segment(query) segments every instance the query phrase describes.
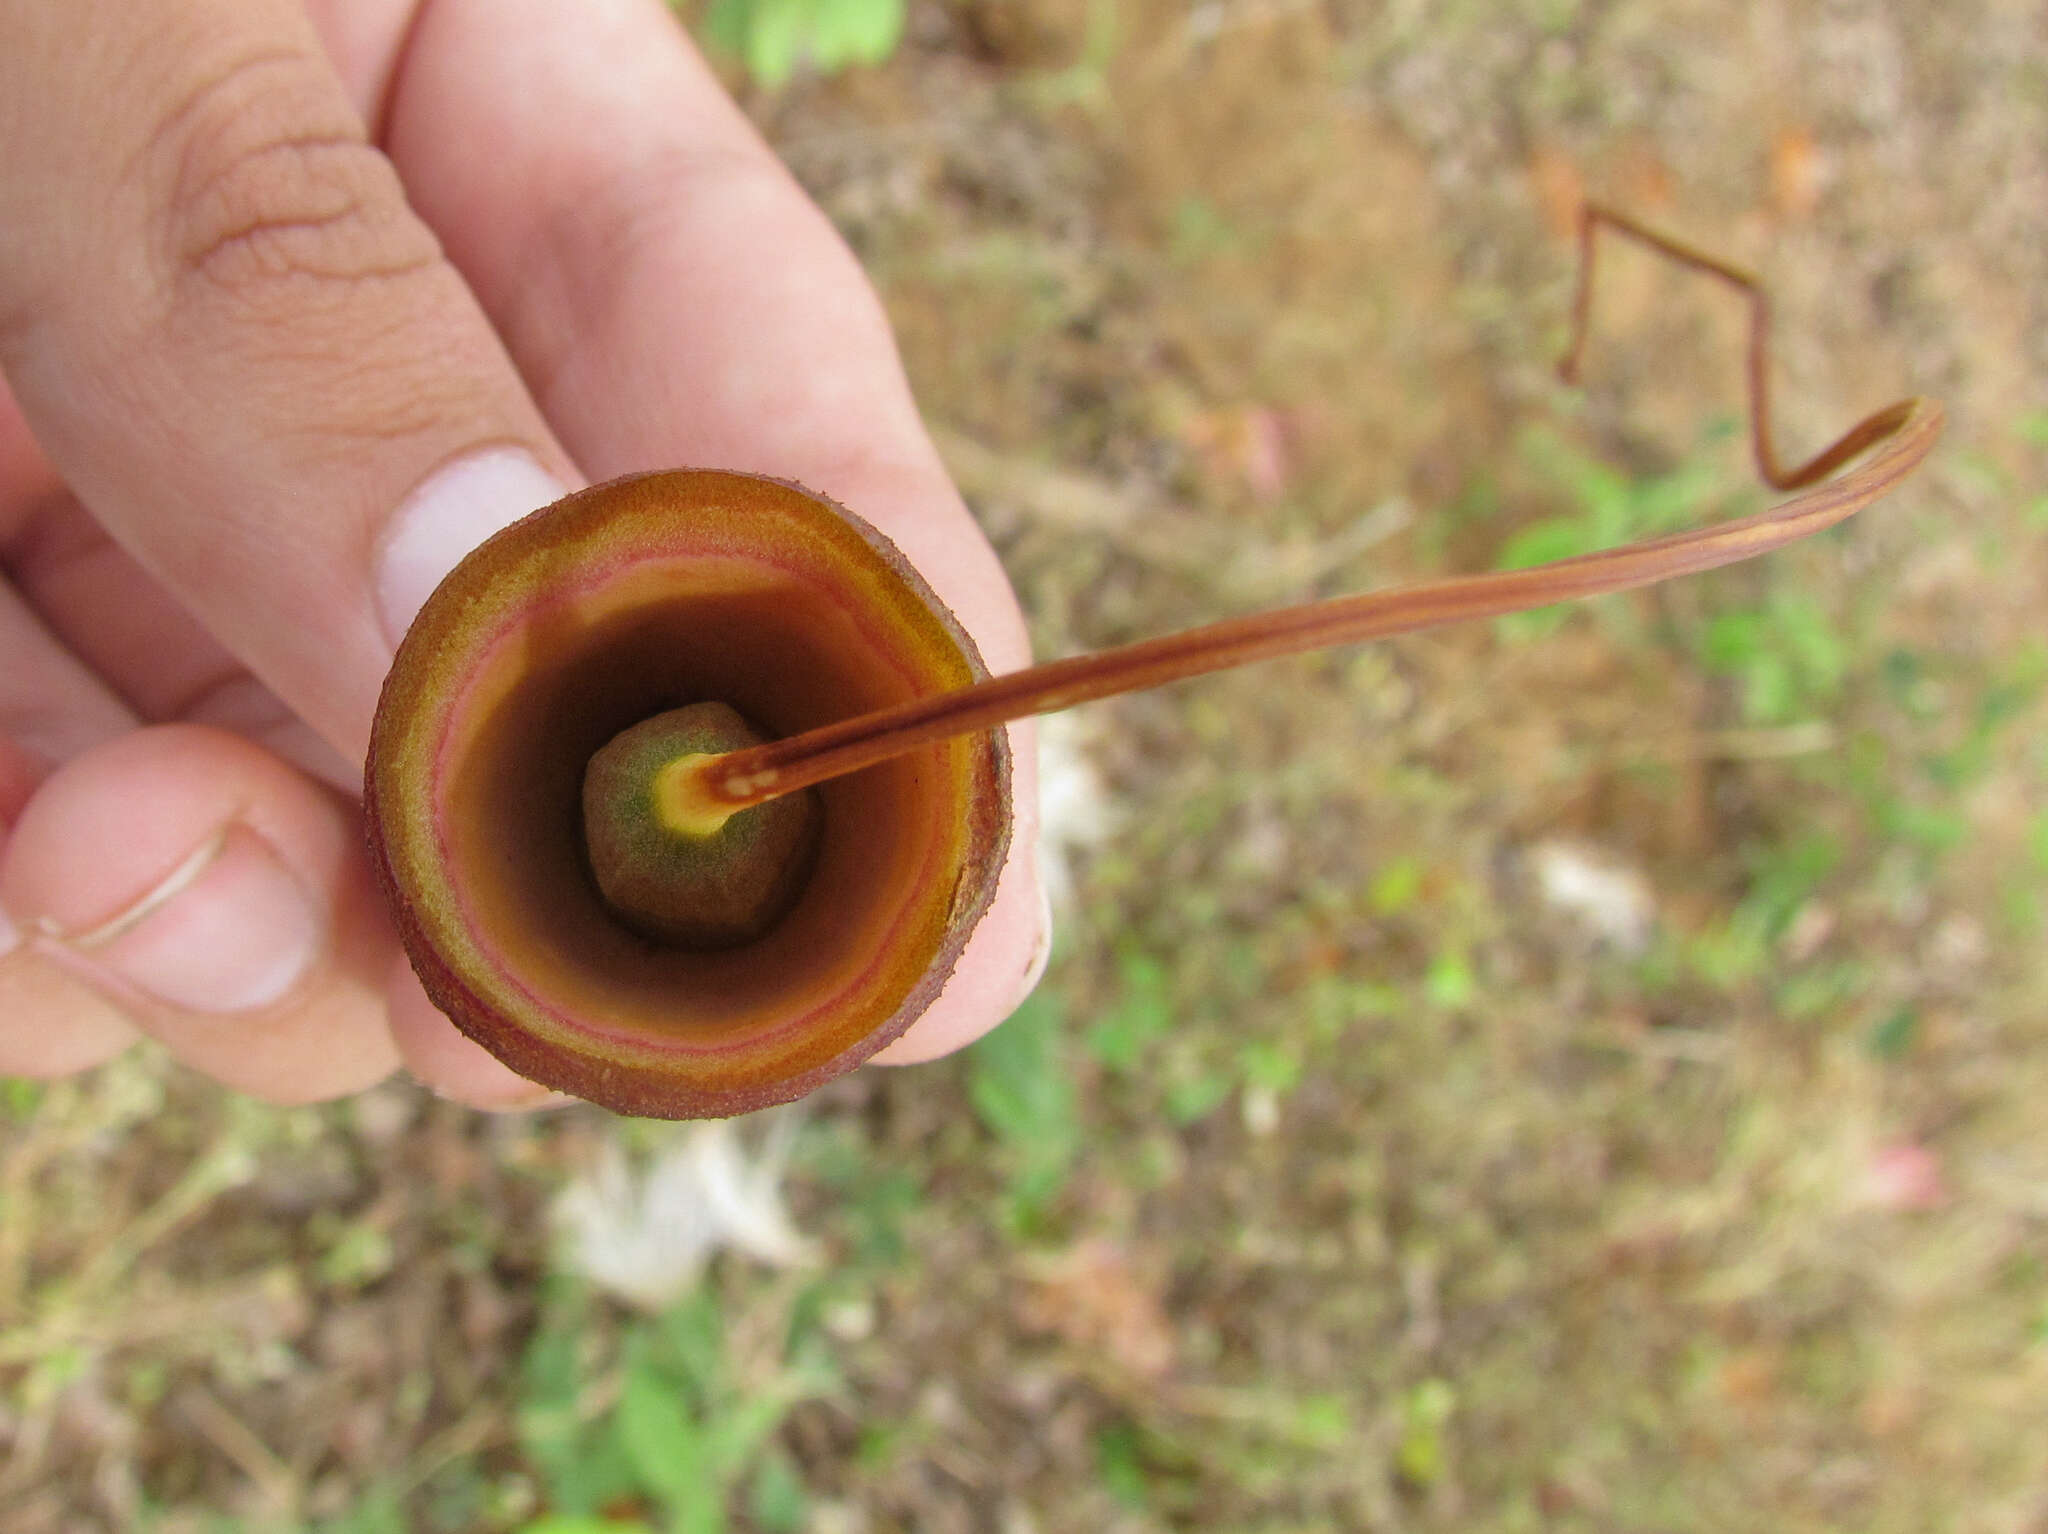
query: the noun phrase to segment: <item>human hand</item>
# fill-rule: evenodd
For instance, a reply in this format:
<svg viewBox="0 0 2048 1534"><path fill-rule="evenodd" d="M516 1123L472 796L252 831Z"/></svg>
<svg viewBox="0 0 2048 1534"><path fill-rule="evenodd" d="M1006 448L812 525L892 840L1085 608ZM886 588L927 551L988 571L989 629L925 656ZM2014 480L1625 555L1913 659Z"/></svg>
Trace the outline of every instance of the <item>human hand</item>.
<svg viewBox="0 0 2048 1534"><path fill-rule="evenodd" d="M398 951L367 874L355 794L377 692L397 639L438 578L484 536L586 480L671 464L746 469L795 479L855 509L896 541L1002 672L1028 659L1015 599L919 426L880 307L845 247L717 85L658 0L27 0L0 27L0 374L0 662L0 1075L58 1076L108 1059L141 1031L219 1080L277 1102L315 1101L366 1087L402 1062L434 1089L482 1107L546 1101L434 1012ZM1015 832L998 896L938 1003L880 1059L929 1059L986 1032L1028 992L1046 950L1029 739L1017 739Z"/></svg>

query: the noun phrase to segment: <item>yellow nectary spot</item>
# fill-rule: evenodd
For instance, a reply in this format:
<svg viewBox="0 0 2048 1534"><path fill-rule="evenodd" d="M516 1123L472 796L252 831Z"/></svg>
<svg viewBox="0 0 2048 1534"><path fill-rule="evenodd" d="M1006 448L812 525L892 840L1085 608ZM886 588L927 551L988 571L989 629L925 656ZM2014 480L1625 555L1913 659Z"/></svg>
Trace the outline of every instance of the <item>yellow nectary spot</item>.
<svg viewBox="0 0 2048 1534"><path fill-rule="evenodd" d="M677 758L659 770L654 779L653 792L656 812L663 825L677 834L700 838L715 836L722 830L733 814L731 809L712 801L706 790L707 768L719 758L713 753L691 753Z"/></svg>

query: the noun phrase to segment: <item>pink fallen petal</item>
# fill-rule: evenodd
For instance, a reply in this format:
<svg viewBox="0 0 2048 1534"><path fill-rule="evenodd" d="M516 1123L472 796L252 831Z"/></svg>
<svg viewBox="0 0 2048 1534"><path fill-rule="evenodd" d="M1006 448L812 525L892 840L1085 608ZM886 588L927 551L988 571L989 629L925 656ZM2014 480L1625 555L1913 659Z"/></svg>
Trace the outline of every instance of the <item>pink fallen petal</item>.
<svg viewBox="0 0 2048 1534"><path fill-rule="evenodd" d="M1912 1142L1899 1142L1879 1149L1872 1157L1866 1170L1866 1184L1871 1201L1889 1210L1925 1210L1939 1206L1946 1197L1938 1156L1926 1147Z"/></svg>

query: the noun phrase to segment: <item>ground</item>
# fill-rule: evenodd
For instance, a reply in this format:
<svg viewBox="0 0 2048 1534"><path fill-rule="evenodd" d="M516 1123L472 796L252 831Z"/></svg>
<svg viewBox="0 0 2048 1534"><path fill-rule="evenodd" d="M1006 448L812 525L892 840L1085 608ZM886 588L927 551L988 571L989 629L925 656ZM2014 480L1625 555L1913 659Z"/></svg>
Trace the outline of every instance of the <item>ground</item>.
<svg viewBox="0 0 2048 1534"><path fill-rule="evenodd" d="M1519 546L1585 547L1761 504L1739 436L1741 311L1725 293L1618 248L1606 262L1585 392L1555 383L1572 271L1569 210L1589 192L1761 271L1777 299L1776 422L1792 454L1908 392L1946 401L1950 435L1921 476L1849 527L1768 561L1579 612L1429 634L1094 706L1058 730L1066 901L1051 973L1020 1019L961 1059L839 1082L779 1127L800 1254L730 1251L653 1317L576 1279L550 1236L550 1201L615 1145L654 1160L684 1142L583 1109L525 1121L474 1117L399 1083L320 1111L264 1110L138 1054L77 1082L9 1093L0 1132L0 1530L528 1529L591 1507L623 1526L844 1530L2048 1530L2048 965L2048 747L2042 575L2048 561L2048 34L2033 3L1416 3L1412 0L918 0L886 65L767 89L732 75L751 111L865 260L891 307L926 414L1052 656L1291 599L1493 566ZM699 1445L695 1482L663 1487L633 1456L650 1433Z"/></svg>

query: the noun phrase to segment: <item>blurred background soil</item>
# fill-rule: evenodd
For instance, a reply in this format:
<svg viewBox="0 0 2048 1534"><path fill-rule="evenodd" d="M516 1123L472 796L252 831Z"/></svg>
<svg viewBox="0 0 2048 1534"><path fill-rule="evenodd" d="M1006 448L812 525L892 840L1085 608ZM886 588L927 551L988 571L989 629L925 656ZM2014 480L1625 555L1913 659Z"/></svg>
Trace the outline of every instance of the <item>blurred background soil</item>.
<svg viewBox="0 0 2048 1534"><path fill-rule="evenodd" d="M1737 425L1742 311L1724 290L1608 246L1584 393L1557 385L1578 199L1593 194L1762 273L1777 301L1777 427L1794 455L1905 393L1942 397L1951 431L1926 471L1849 527L1766 562L1586 608L1292 661L1090 708L1050 731L1061 941L1039 997L986 1044L939 1066L858 1073L738 1148L780 1173L797 1240L748 1239L634 1307L564 1252L549 1211L567 1181L713 1144L581 1109L526 1121L470 1116L399 1082L320 1111L260 1109L140 1055L76 1082L9 1089L0 1116L0 1530L494 1529L711 1526L632 1468L647 1379L670 1380L730 1527L745 1530L2048 1530L2048 905L2048 635L2048 22L2034 0L1470 4L1413 0L916 0L884 65L736 90L883 289L928 417L1052 656L1295 599L1568 552L1762 505Z"/></svg>

